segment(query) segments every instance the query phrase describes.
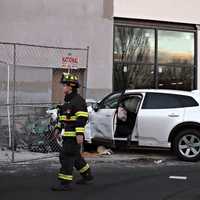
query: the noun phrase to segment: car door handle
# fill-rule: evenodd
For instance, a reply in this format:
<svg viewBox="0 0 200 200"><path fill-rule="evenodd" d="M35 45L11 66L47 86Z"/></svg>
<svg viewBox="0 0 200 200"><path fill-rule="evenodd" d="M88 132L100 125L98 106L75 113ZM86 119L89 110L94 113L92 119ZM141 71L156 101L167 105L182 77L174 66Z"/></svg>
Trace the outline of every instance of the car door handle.
<svg viewBox="0 0 200 200"><path fill-rule="evenodd" d="M105 116L105 117L109 117L112 116L108 114L106 115Z"/></svg>
<svg viewBox="0 0 200 200"><path fill-rule="evenodd" d="M177 114L170 114L167 116L172 117L179 117L179 115Z"/></svg>

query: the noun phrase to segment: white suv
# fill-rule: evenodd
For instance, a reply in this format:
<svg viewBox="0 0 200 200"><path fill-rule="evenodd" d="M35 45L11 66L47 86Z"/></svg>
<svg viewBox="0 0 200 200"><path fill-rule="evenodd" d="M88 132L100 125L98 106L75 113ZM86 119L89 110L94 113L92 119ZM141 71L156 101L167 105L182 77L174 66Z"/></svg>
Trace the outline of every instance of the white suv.
<svg viewBox="0 0 200 200"><path fill-rule="evenodd" d="M120 146L122 143L131 147L139 146L148 147L172 148L175 153L181 160L190 161L196 161L200 159L200 95L199 91L186 92L185 91L150 89L127 90L123 93L112 93L106 96L104 99L93 105L93 109L89 112L89 122L86 127L85 139L89 142L96 142L101 143L108 142L115 145L120 143ZM121 118L122 113L125 117Z"/></svg>

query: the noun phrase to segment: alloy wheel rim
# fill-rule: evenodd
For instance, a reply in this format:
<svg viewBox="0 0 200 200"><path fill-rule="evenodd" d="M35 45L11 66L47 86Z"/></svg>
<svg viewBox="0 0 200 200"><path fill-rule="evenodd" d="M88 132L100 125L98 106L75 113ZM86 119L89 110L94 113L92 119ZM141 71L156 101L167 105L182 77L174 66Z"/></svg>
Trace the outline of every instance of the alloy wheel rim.
<svg viewBox="0 0 200 200"><path fill-rule="evenodd" d="M185 135L179 140L178 147L180 152L184 157L191 158L196 157L200 152L200 139L196 136L192 134L187 134L189 135Z"/></svg>

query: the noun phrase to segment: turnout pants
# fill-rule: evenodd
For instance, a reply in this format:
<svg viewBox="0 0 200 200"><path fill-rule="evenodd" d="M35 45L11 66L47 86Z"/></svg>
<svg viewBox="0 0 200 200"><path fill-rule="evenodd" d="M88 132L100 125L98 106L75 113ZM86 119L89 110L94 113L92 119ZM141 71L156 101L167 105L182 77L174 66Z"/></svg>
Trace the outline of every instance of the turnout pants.
<svg viewBox="0 0 200 200"><path fill-rule="evenodd" d="M84 177L84 174L90 174L90 170L89 166L81 155L80 152L80 146L77 142L75 137L65 137L67 138L63 138L63 146L60 152L59 158L60 160L61 166L60 171L58 174L58 178L61 182L62 184L66 184L70 183L73 179L73 167L75 167Z"/></svg>

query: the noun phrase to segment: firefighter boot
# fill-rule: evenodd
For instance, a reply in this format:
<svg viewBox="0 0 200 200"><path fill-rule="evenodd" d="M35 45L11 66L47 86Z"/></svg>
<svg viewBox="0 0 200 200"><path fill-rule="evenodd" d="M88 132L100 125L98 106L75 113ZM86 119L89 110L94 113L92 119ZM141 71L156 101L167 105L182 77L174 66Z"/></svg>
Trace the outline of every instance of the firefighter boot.
<svg viewBox="0 0 200 200"><path fill-rule="evenodd" d="M82 173L81 174L82 178L76 181L76 184L80 184L83 185L91 183L94 178L91 173L91 171L89 168L86 172Z"/></svg>
<svg viewBox="0 0 200 200"><path fill-rule="evenodd" d="M61 182L51 187L51 190L54 191L68 191L72 189L71 184L68 182Z"/></svg>

